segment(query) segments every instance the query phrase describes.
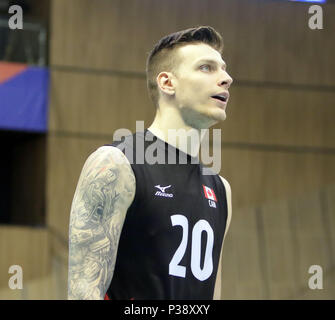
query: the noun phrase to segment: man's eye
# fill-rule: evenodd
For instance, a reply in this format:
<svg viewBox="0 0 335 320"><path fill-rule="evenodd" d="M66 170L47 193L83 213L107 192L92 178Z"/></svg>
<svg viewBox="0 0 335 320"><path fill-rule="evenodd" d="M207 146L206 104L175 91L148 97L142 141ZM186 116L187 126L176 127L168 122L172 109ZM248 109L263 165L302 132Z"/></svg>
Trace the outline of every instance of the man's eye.
<svg viewBox="0 0 335 320"><path fill-rule="evenodd" d="M211 66L209 65L202 65L200 68L201 70L206 71L211 71Z"/></svg>

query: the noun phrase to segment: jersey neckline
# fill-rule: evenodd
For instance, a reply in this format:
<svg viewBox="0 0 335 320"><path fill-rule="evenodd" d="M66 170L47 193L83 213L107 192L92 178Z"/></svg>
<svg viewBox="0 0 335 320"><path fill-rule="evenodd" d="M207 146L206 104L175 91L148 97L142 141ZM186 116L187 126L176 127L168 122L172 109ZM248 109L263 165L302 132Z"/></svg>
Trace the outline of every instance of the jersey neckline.
<svg viewBox="0 0 335 320"><path fill-rule="evenodd" d="M144 140L146 135L152 136L150 141L154 139L159 142L158 145L161 148L168 151L170 150L178 155L179 155L179 160L184 159L186 158L187 164L200 164L200 161L198 157L194 157L187 153L186 153L178 148L161 139L153 133L148 129L145 129L144 132Z"/></svg>

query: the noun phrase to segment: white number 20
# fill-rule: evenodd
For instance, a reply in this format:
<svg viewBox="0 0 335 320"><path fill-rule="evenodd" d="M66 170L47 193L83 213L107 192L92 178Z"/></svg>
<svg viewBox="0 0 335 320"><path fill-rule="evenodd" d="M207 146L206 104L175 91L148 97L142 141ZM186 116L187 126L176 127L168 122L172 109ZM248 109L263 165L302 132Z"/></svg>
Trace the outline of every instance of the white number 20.
<svg viewBox="0 0 335 320"><path fill-rule="evenodd" d="M208 222L204 219L200 220L194 225L192 233L191 254L191 270L193 274L198 280L203 281L207 279L211 276L213 269L213 256L212 258L214 239L214 235L213 230ZM169 274L172 275L185 278L186 274L186 267L179 264L185 253L187 247L189 223L185 216L177 214L172 216L171 217L172 226L181 226L183 230L183 233L181 242L169 264ZM207 241L204 260L204 264L202 270L200 265L201 259L201 235L204 230L207 234Z"/></svg>

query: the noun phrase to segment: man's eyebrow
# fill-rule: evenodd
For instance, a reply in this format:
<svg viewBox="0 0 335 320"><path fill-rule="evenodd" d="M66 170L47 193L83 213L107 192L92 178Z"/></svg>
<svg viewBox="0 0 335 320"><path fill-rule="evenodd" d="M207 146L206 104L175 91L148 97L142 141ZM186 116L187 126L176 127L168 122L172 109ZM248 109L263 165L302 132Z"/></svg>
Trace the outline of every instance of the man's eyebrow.
<svg viewBox="0 0 335 320"><path fill-rule="evenodd" d="M199 63L205 63L218 64L225 68L226 68L226 64L225 62L221 63L218 62L218 61L211 59L201 59L197 61L197 65Z"/></svg>

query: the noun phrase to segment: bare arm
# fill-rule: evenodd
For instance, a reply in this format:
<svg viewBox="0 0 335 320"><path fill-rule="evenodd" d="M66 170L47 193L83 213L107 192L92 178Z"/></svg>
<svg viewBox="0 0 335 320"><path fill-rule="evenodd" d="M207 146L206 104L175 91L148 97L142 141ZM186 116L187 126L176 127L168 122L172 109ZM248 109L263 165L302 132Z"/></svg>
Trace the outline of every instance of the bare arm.
<svg viewBox="0 0 335 320"><path fill-rule="evenodd" d="M213 299L216 300L221 300L221 295L222 275L222 262L223 248L224 240L227 234L230 225L232 214L232 206L231 193L231 189L229 184L227 180L220 176L221 179L224 185L226 190L227 202L227 209L228 213L227 220L226 228L223 241L222 244L218 269L215 286Z"/></svg>
<svg viewBox="0 0 335 320"><path fill-rule="evenodd" d="M92 299L96 300L103 299L112 279L114 270L117 250L120 236L127 210L132 202L135 194L135 178L129 162L121 151L114 147L101 147L89 156L82 170L71 207L69 231L69 260L68 283L68 299Z"/></svg>

